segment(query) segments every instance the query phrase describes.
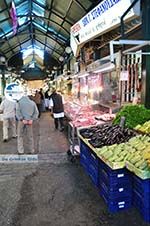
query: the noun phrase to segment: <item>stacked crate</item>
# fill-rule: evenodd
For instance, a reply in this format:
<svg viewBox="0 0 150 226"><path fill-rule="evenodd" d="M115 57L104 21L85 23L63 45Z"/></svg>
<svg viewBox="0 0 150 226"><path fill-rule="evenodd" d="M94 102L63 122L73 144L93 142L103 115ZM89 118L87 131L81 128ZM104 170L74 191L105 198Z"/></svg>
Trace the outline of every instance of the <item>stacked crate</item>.
<svg viewBox="0 0 150 226"><path fill-rule="evenodd" d="M99 183L99 160L98 158L86 144L81 140L80 143L80 162L81 164L84 168L86 172L90 177L91 178L93 183L94 183L94 185L98 187Z"/></svg>
<svg viewBox="0 0 150 226"><path fill-rule="evenodd" d="M132 178L130 172L125 168L121 169L113 170L107 165L103 162L100 162L99 173L99 188L100 194L103 198L107 205L108 209L109 212L113 213L130 208L132 205Z"/></svg>
<svg viewBox="0 0 150 226"><path fill-rule="evenodd" d="M150 179L144 179L146 180L141 179L138 177L134 175L133 178L133 204L139 211L141 215L145 221L150 223Z"/></svg>

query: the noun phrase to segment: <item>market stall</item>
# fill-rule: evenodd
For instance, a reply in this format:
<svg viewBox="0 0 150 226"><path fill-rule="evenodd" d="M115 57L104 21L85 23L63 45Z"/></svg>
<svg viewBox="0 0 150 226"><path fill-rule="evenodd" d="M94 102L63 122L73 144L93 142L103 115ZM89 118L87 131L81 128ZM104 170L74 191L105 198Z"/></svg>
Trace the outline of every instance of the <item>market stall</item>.
<svg viewBox="0 0 150 226"><path fill-rule="evenodd" d="M149 124L150 111L140 105L131 105L125 107L118 113L116 118L113 122L113 124L107 124L89 127L77 130L80 141L80 161L87 174L90 176L95 186L97 187L100 194L106 203L109 211L113 213L133 207L136 207L145 221L150 223L150 198L149 194L150 190L150 152L149 147L150 147ZM125 128L118 126L118 120L122 115L126 116ZM138 114L141 115L142 112L142 117L137 118ZM132 114L136 116L131 120ZM139 109L135 112L135 108Z"/></svg>

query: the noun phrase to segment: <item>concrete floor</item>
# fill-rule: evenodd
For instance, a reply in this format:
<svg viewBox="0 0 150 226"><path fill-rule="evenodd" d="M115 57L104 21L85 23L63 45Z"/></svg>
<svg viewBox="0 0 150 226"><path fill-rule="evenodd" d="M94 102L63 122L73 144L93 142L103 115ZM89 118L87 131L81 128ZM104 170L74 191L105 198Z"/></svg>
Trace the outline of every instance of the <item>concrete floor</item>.
<svg viewBox="0 0 150 226"><path fill-rule="evenodd" d="M24 163L0 164L0 226L83 226L145 226L149 224L144 223L137 211L133 209L116 214L109 214L104 202L93 185L89 177L85 173L78 160L74 163L69 162L67 158L66 152L68 149L68 143L64 134L58 131L54 131L53 122L48 113L43 113L39 123L35 126L35 130L39 143L39 163ZM16 154L16 140L11 140L7 143L2 143L2 134L0 131L0 154Z"/></svg>

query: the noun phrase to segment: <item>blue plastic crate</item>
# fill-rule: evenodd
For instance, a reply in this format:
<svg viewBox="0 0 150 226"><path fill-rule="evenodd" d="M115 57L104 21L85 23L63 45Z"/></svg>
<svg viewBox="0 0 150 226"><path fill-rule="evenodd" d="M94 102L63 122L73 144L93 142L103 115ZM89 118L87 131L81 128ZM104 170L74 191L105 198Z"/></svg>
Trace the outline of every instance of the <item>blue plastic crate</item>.
<svg viewBox="0 0 150 226"><path fill-rule="evenodd" d="M140 209L149 208L150 210L150 195L149 193L145 193L146 195L143 194L143 195L138 192L137 190L133 189L133 200L134 206Z"/></svg>
<svg viewBox="0 0 150 226"><path fill-rule="evenodd" d="M99 161L100 161L98 157L97 157L95 153L94 154L92 150L91 149L89 156L89 160L92 164L97 166L98 168L99 166Z"/></svg>
<svg viewBox="0 0 150 226"><path fill-rule="evenodd" d="M80 153L84 153L88 158L90 156L90 152L91 152L90 148L81 140L80 141Z"/></svg>
<svg viewBox="0 0 150 226"><path fill-rule="evenodd" d="M88 173L88 167L89 163L88 159L89 160L87 156L83 153L81 151L80 156L80 163Z"/></svg>
<svg viewBox="0 0 150 226"><path fill-rule="evenodd" d="M107 164L102 161L99 162L100 166L100 170L105 170L107 174L108 175L112 177L121 178L121 179L129 177L131 178L131 173L132 172L128 171L129 170L125 168L117 169L114 170L110 168Z"/></svg>
<svg viewBox="0 0 150 226"><path fill-rule="evenodd" d="M140 213L145 222L150 223L150 209L148 208L149 209L145 208L143 209L141 209Z"/></svg>
<svg viewBox="0 0 150 226"><path fill-rule="evenodd" d="M88 169L89 176L90 176L95 186L98 187L99 185L99 173L98 166L97 166L91 162L89 162Z"/></svg>
<svg viewBox="0 0 150 226"><path fill-rule="evenodd" d="M106 185L104 181L103 181L100 186L100 194L101 192L101 188L103 192L104 190L105 192L105 193L109 199L114 199L124 197L132 197L132 186L129 184L120 185L116 184L116 186L111 187Z"/></svg>
<svg viewBox="0 0 150 226"><path fill-rule="evenodd" d="M82 153L80 155L80 162L84 169L86 173L87 174L89 175L92 180L92 181L94 184L94 185L98 187L99 183L99 173L98 166L97 166L91 161L90 160L87 156Z"/></svg>
<svg viewBox="0 0 150 226"><path fill-rule="evenodd" d="M137 209L138 209L139 212L141 216L144 220L145 221L150 223L150 202L149 204L147 203L143 203L143 201L140 194L136 191L134 189L133 196L133 206Z"/></svg>
<svg viewBox="0 0 150 226"><path fill-rule="evenodd" d="M133 188L139 192L142 196L147 196L147 192L148 193L150 194L150 179L146 179L144 180L134 175L133 178Z"/></svg>
<svg viewBox="0 0 150 226"><path fill-rule="evenodd" d="M117 184L124 184L126 183L131 184L132 182L132 178L130 172L124 168L125 169L112 170L105 168L100 168L100 174L99 183L100 185L101 181L105 181L106 184L111 186L112 187L114 183L114 187Z"/></svg>
<svg viewBox="0 0 150 226"><path fill-rule="evenodd" d="M129 197L122 197L111 199L107 196L106 192L102 189L101 190L100 195L101 195L107 205L108 209L109 212L114 213L124 210L128 209L132 207L132 197L128 196Z"/></svg>

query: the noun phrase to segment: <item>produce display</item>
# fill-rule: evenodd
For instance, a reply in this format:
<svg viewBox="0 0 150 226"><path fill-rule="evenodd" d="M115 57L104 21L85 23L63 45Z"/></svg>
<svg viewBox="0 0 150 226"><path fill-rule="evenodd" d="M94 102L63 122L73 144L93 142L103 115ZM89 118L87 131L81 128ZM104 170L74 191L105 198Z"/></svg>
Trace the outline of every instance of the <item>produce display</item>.
<svg viewBox="0 0 150 226"><path fill-rule="evenodd" d="M127 142L131 137L135 136L135 132L127 128L123 128L118 125L112 125L104 124L106 125L102 125L85 129L80 130L80 134L85 138L89 139L88 141L94 148L98 148L102 147L106 145L119 144L125 142Z"/></svg>
<svg viewBox="0 0 150 226"><path fill-rule="evenodd" d="M120 112L116 116L112 124L105 123L105 124L88 128L81 129L80 132L81 137L85 140L86 144L91 148L91 150L95 152L97 156L101 159L113 169L117 169L122 168L126 166L129 170L133 172L138 176L143 179L150 178L150 136L148 136L150 132L150 110L146 109L143 105L130 105L122 108ZM122 116L124 116L126 120L125 121L125 126L124 128L119 125ZM100 115L98 119L102 119ZM141 132L140 136L137 132Z"/></svg>
<svg viewBox="0 0 150 226"><path fill-rule="evenodd" d="M146 121L150 120L150 109L146 109L143 105L128 105L126 106L125 106L117 113L116 117L113 122L113 124L119 124L120 122L121 117L124 116L126 120L125 122L125 126L129 128L135 128L136 126L140 124L144 124Z"/></svg>
<svg viewBox="0 0 150 226"><path fill-rule="evenodd" d="M106 122L108 121L112 121L115 117L115 114L112 114L106 113L99 116L94 117L98 120L102 120Z"/></svg>
<svg viewBox="0 0 150 226"><path fill-rule="evenodd" d="M149 167L150 155L150 137L146 136L139 135L132 138L127 142L126 143L116 144L109 146L105 146L102 148L94 150L99 157L102 157L110 162L116 162L127 161L129 162L137 168L141 169L142 170L146 170L150 169Z"/></svg>
<svg viewBox="0 0 150 226"><path fill-rule="evenodd" d="M138 131L143 133L148 134L150 133L150 121L145 122L143 125L139 125L139 123L134 129Z"/></svg>

